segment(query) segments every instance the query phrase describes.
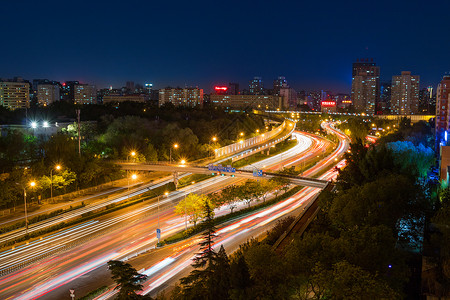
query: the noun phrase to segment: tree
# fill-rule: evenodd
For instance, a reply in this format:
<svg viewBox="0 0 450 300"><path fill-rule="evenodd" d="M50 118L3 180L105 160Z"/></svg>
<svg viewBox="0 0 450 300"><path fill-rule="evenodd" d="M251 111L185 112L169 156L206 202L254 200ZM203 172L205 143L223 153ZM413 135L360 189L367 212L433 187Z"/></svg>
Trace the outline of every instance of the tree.
<svg viewBox="0 0 450 300"><path fill-rule="evenodd" d="M290 182L289 179L281 176L277 176L269 179L269 181L272 186L275 190L275 194L277 198L278 194L278 193L280 189L284 189L289 183Z"/></svg>
<svg viewBox="0 0 450 300"><path fill-rule="evenodd" d="M280 256L277 255L273 252L272 247L266 244L258 244L249 248L244 254L245 260L248 266L251 279L254 284L253 285L251 291L251 298L258 299L283 299L287 298L286 277L286 270L283 261Z"/></svg>
<svg viewBox="0 0 450 300"><path fill-rule="evenodd" d="M176 205L175 209L175 213L182 216L186 215L189 216L190 222L194 223L194 227L197 223L197 221L205 217L205 210L204 208L206 203L208 202L209 207L212 207L211 200L205 195L201 194L201 195L190 193Z"/></svg>
<svg viewBox="0 0 450 300"><path fill-rule="evenodd" d="M236 200L238 196L239 192L238 189L240 188L235 185L230 185L232 186L228 186L221 191L220 196L220 201L222 205L224 204L228 205L228 207L232 213L233 211L236 207Z"/></svg>
<svg viewBox="0 0 450 300"><path fill-rule="evenodd" d="M230 279L231 272L229 260L225 251L225 249L222 244L218 252L212 269L212 273L210 287L210 294L214 295L214 299L229 299L229 291L231 286Z"/></svg>
<svg viewBox="0 0 450 300"><path fill-rule="evenodd" d="M363 294L365 299L401 299L401 296L395 291L385 282L374 275L357 266L351 264L345 261L341 261L333 265L332 269L325 269L323 265L318 264L314 269L314 274L311 281L312 290L316 295L317 299L322 299L322 297L334 299L361 299Z"/></svg>
<svg viewBox="0 0 450 300"><path fill-rule="evenodd" d="M140 292L143 288L141 282L145 281L147 277L146 275L139 274L130 264L119 261L110 260L108 263L108 267L111 272L112 278L116 283L118 287L114 288L119 290L119 293L117 299L122 300L147 299L152 299L148 297L136 294L139 290Z"/></svg>
<svg viewBox="0 0 450 300"><path fill-rule="evenodd" d="M192 265L194 269L189 275L181 279L182 289L179 291L184 295L184 299L213 299L214 297L213 290L211 289L215 263L217 260L217 255L213 248L213 242L216 237L212 207L211 209L208 201L205 201L203 206L205 215L205 219L204 223L206 229L202 235L202 241L199 243L200 247L199 252L196 256Z"/></svg>

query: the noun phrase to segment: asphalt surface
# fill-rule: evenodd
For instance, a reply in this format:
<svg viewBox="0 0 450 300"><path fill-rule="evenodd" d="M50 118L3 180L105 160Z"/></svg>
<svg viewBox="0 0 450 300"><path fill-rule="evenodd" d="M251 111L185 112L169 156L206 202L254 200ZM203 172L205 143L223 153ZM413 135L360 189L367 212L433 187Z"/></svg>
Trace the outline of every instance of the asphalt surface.
<svg viewBox="0 0 450 300"><path fill-rule="evenodd" d="M111 215L96 219L56 233L22 247L0 253L0 269L5 268L5 264L14 264L18 265L29 262L30 258L42 257L38 261L0 278L0 299L70 299L68 289L75 288L77 296L81 296L103 285L111 285L109 273L104 265L111 259L129 260L137 254L149 251L151 254L140 256L141 262L136 268L150 275L146 285L146 293L153 293L176 280L189 269L190 260L195 250L195 242L186 242L181 246L153 250L157 241L155 231L158 225L158 206L156 202L148 203L144 202L140 205L131 207ZM209 193L240 180L235 178L225 177L215 177L173 193L166 198L160 198L160 216L159 220L163 239L182 229L185 225L183 217L176 216L173 212L173 207L186 193L193 192ZM228 252L250 237L266 231L278 218L289 213L294 213L299 206L298 201L291 200L298 204L288 205L266 214L268 219L254 218L250 223L234 225L220 235L226 245ZM284 153L255 164L261 168L288 166L299 162L299 156L317 155L324 147L306 135L298 136L299 144L290 150L292 155ZM309 187L309 192L304 191L298 196L304 201L320 190ZM216 214L227 213L224 208ZM141 257L151 257L143 262ZM343 146L339 153L346 151ZM330 163L335 158L330 158Z"/></svg>

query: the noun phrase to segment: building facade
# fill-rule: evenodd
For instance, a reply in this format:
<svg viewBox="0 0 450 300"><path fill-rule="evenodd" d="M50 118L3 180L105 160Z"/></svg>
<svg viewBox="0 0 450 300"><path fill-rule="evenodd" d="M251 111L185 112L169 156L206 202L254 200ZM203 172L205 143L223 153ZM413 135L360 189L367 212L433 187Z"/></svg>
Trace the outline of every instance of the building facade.
<svg viewBox="0 0 450 300"><path fill-rule="evenodd" d="M390 103L391 109L391 113L395 114L404 115L417 114L419 111L419 87L420 77L411 75L411 72L407 71L403 71L400 75L392 77L391 94L391 99Z"/></svg>
<svg viewBox="0 0 450 300"><path fill-rule="evenodd" d="M49 84L38 84L37 87L37 100L39 105L43 106L47 106L55 102L60 101L61 98L60 93L60 89L59 85Z"/></svg>
<svg viewBox="0 0 450 300"><path fill-rule="evenodd" d="M77 104L96 104L97 102L97 91L95 86L86 84L76 84L78 85L74 85L74 103Z"/></svg>
<svg viewBox="0 0 450 300"><path fill-rule="evenodd" d="M448 75L443 77L442 81L438 84L436 95L436 137L442 140L444 136L444 132L449 131L450 119L450 108L449 104L450 96L450 75Z"/></svg>
<svg viewBox="0 0 450 300"><path fill-rule="evenodd" d="M103 104L106 104L111 103L116 104L124 102L136 102L143 103L147 101L148 101L149 96L147 95L126 95L111 94L103 96Z"/></svg>
<svg viewBox="0 0 450 300"><path fill-rule="evenodd" d="M167 88L159 90L159 106L163 105L167 103L171 103L176 106L181 106L192 107L203 106L203 89L195 88L173 88L169 87Z"/></svg>
<svg viewBox="0 0 450 300"><path fill-rule="evenodd" d="M263 82L261 77L254 77L254 79L250 82L249 87L249 94L254 95L263 95L264 93L264 87Z"/></svg>
<svg viewBox="0 0 450 300"><path fill-rule="evenodd" d="M290 87L285 83L280 87L278 94L275 94L275 96L278 95L282 97L283 97L283 104L282 108L285 109L295 110L297 107L297 93L294 89Z"/></svg>
<svg viewBox="0 0 450 300"><path fill-rule="evenodd" d="M380 89L380 69L373 61L373 59L363 59L353 63L352 76L352 81L351 100L356 110L360 112L365 112L369 114L375 114L376 110L376 105L379 99Z"/></svg>
<svg viewBox="0 0 450 300"><path fill-rule="evenodd" d="M0 105L12 110L24 108L30 108L30 83L19 80L16 81L0 81Z"/></svg>
<svg viewBox="0 0 450 300"><path fill-rule="evenodd" d="M218 106L228 108L251 109L270 110L283 109L283 102L284 98L280 96L272 95L224 95L210 94L210 101L212 106Z"/></svg>
<svg viewBox="0 0 450 300"><path fill-rule="evenodd" d="M273 81L273 94L275 95L279 95L280 93L280 91L283 86L287 86L287 81L285 77L283 76L279 76L278 78Z"/></svg>

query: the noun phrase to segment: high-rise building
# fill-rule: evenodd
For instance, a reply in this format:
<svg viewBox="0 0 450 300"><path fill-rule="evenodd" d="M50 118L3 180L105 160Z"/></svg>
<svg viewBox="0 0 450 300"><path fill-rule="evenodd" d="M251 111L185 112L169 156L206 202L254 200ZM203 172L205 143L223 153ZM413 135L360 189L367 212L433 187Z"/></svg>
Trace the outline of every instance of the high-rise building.
<svg viewBox="0 0 450 300"><path fill-rule="evenodd" d="M383 107L388 110L389 110L391 103L391 81L380 82L380 96L379 105L377 106L377 110L382 111L383 109L382 110Z"/></svg>
<svg viewBox="0 0 450 300"><path fill-rule="evenodd" d="M434 107L436 100L436 94L433 93L434 90L432 86L428 86L427 88L424 88L419 91L419 113L425 114L429 113L433 113L433 111L431 111L433 105Z"/></svg>
<svg viewBox="0 0 450 300"><path fill-rule="evenodd" d="M30 84L20 79L16 79L14 80L10 80L0 81L0 105L6 107L11 110L14 110L20 108L30 108Z"/></svg>
<svg viewBox="0 0 450 300"><path fill-rule="evenodd" d="M175 88L167 87L167 88L159 90L159 104L160 106L167 103L171 103L176 106L194 107L203 105L203 89L195 88Z"/></svg>
<svg viewBox="0 0 450 300"><path fill-rule="evenodd" d="M67 102L72 103L75 101L74 90L75 85L79 85L79 81L67 81L62 84L62 100Z"/></svg>
<svg viewBox="0 0 450 300"><path fill-rule="evenodd" d="M132 81L127 81L126 84L126 88L128 91L129 92L134 93L135 89L135 83Z"/></svg>
<svg viewBox="0 0 450 300"><path fill-rule="evenodd" d="M239 83L229 83L228 94L231 95L239 95L240 93L239 87Z"/></svg>
<svg viewBox="0 0 450 300"><path fill-rule="evenodd" d="M283 83L279 88L278 94L274 94L275 96L280 95L283 99L283 103L282 108L284 109L288 109L293 110L297 108L297 92L292 88L287 85L287 83Z"/></svg>
<svg viewBox="0 0 450 300"><path fill-rule="evenodd" d="M152 93L153 88L153 84L151 83L145 83L144 85L146 92L147 90L148 95L151 95Z"/></svg>
<svg viewBox="0 0 450 300"><path fill-rule="evenodd" d="M97 102L97 91L95 86L86 84L76 84L78 85L74 85L74 103L77 104L96 104Z"/></svg>
<svg viewBox="0 0 450 300"><path fill-rule="evenodd" d="M284 76L279 76L278 78L273 81L273 94L275 95L279 95L281 87L284 85L288 86L287 85L287 82Z"/></svg>
<svg viewBox="0 0 450 300"><path fill-rule="evenodd" d="M308 105L312 110L316 110L316 111L320 110L321 106L321 99L322 95L321 91L312 91L308 93L307 101Z"/></svg>
<svg viewBox="0 0 450 300"><path fill-rule="evenodd" d="M365 112L369 114L375 114L376 104L379 100L380 88L379 78L380 76L380 69L373 61L373 59L361 59L354 63L353 62L351 100L356 110L360 112Z"/></svg>
<svg viewBox="0 0 450 300"><path fill-rule="evenodd" d="M283 103L285 99L283 97L274 95L247 95L243 94L237 95L232 95L210 94L210 101L212 106L218 106L223 107L228 109L231 108L246 110L248 109L269 110L274 110L278 108L282 109L285 104Z"/></svg>
<svg viewBox="0 0 450 300"><path fill-rule="evenodd" d="M438 140L443 138L444 132L448 132L450 125L450 107L449 103L450 99L450 75L445 75L440 83L437 88L436 97L436 135Z"/></svg>
<svg viewBox="0 0 450 300"><path fill-rule="evenodd" d="M306 105L308 104L307 100L307 96L306 91L303 90L297 93L297 101L299 105Z"/></svg>
<svg viewBox="0 0 450 300"><path fill-rule="evenodd" d="M61 98L60 93L60 86L56 84L38 84L37 87L37 100L39 105L43 106L47 106L55 102L60 101Z"/></svg>
<svg viewBox="0 0 450 300"><path fill-rule="evenodd" d="M254 79L250 82L249 87L249 94L256 95L260 95L264 94L264 89L263 82L261 77L254 77Z"/></svg>
<svg viewBox="0 0 450 300"><path fill-rule="evenodd" d="M419 85L420 77L416 75L412 76L410 71L404 71L399 75L392 77L391 94L391 113L396 114L403 115L416 114L418 113L419 99Z"/></svg>

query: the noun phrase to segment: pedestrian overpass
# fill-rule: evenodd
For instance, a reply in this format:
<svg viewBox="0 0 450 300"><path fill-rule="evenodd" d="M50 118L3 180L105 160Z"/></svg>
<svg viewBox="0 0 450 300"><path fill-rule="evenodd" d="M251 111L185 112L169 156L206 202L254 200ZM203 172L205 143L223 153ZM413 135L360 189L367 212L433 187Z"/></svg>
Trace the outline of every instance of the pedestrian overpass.
<svg viewBox="0 0 450 300"><path fill-rule="evenodd" d="M171 164L160 162L152 162L141 163L121 161L116 161L117 166L118 165L123 169L131 171L157 171L174 173L174 179L176 180L178 173L186 173L207 174L211 175L212 173L237 177L252 179L256 179L260 178L269 179L273 177L282 177L288 179L293 184L301 186L305 186L319 188L323 189L328 183L328 181L318 179L299 176L286 175L277 173L263 172L260 170L255 171L248 168L235 169L230 167L212 166L213 165L205 166L199 166L184 164Z"/></svg>

